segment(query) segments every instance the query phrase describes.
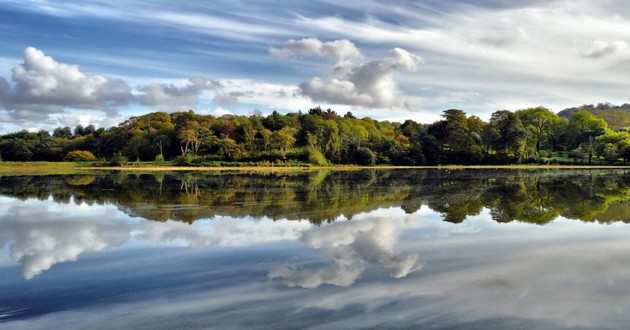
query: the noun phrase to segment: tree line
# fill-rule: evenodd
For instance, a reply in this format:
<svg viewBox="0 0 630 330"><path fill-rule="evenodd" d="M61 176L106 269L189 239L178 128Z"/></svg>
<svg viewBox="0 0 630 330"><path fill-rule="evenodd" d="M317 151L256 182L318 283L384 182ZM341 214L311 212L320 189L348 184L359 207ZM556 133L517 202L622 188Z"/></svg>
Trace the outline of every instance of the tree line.
<svg viewBox="0 0 630 330"><path fill-rule="evenodd" d="M192 111L168 113L156 112L130 118L116 127L97 128L93 126L59 127L52 131L41 130L37 132L21 131L0 136L0 159L8 161L102 161L117 165L130 161L173 162L184 165L222 164L226 162L257 165L282 164L313 164L318 165L341 164L377 165L503 164L563 162L584 163L600 162L615 163L630 161L630 132L621 127L609 128L607 121L587 110L572 111L569 118L565 118L543 107L529 108L516 111L500 110L493 113L488 122L457 109L444 110L441 120L427 125L409 119L402 123L355 117L351 112L341 115L330 109L324 110L318 107L305 112L282 114L275 111L266 117L259 114L214 116L197 114Z"/></svg>

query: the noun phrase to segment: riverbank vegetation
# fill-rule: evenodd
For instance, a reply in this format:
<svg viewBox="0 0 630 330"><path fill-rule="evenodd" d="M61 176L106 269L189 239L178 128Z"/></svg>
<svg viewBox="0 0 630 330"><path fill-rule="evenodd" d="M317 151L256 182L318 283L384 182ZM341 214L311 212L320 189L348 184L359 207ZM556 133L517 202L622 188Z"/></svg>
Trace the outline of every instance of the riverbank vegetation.
<svg viewBox="0 0 630 330"><path fill-rule="evenodd" d="M625 164L630 158L630 131L621 126L628 114L612 107L586 106L581 109L569 109L557 114L543 107L523 109L514 112L503 110L494 112L487 123L476 116L469 116L462 110L452 109L443 112L442 119L429 125L409 120L402 123L355 117L351 112L341 115L330 109L313 108L306 112L282 114L275 112L267 116L256 114L245 116L226 115L219 117L197 114L192 111L171 113L157 112L130 118L116 127L98 129L93 126L59 127L52 132L44 131L35 132L21 131L0 136L0 156L4 161L95 162L103 166L119 166L135 162L159 166L319 166L353 164L366 166L377 165L416 166L434 165L579 164L597 165L612 164Z"/></svg>

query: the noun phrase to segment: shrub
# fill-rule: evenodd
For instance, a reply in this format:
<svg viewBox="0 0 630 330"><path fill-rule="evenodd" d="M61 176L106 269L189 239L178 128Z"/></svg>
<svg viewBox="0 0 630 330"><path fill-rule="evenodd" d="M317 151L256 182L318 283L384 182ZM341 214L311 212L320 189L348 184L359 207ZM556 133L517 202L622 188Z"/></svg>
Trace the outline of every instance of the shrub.
<svg viewBox="0 0 630 330"><path fill-rule="evenodd" d="M67 153L68 154L64 157L64 161L68 161L72 162L79 161L96 161L96 157L89 151L81 150L74 150L76 151L71 151Z"/></svg>
<svg viewBox="0 0 630 330"><path fill-rule="evenodd" d="M356 149L354 153L354 160L357 164L365 166L370 166L375 165L376 161L376 157L374 153L368 148L364 147L361 147Z"/></svg>
<svg viewBox="0 0 630 330"><path fill-rule="evenodd" d="M117 153L113 155L108 162L109 165L114 166L122 166L126 164L128 160L127 159L127 158L120 153Z"/></svg>
<svg viewBox="0 0 630 330"><path fill-rule="evenodd" d="M165 160L162 154L158 154L157 156L156 154L154 161L157 162L164 162Z"/></svg>
<svg viewBox="0 0 630 330"><path fill-rule="evenodd" d="M309 148L308 149L308 162L319 166L324 166L328 165L328 162L324 155L317 149L313 147Z"/></svg>
<svg viewBox="0 0 630 330"><path fill-rule="evenodd" d="M187 153L187 154L180 156L179 155L176 159L176 165L183 166L192 166L193 164L194 157L190 154Z"/></svg>

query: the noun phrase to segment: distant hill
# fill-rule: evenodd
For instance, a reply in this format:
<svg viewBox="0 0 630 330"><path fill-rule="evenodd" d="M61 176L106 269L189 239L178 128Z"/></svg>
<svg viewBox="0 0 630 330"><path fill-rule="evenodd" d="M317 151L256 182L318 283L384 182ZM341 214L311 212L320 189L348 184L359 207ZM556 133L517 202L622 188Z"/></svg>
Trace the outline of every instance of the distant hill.
<svg viewBox="0 0 630 330"><path fill-rule="evenodd" d="M568 108L559 112L558 115L564 118L568 118L575 113L581 110L586 110L599 117L605 120L610 128L614 130L618 130L622 128L630 128L630 104L615 105L608 103L600 103L596 105L583 105L578 107Z"/></svg>

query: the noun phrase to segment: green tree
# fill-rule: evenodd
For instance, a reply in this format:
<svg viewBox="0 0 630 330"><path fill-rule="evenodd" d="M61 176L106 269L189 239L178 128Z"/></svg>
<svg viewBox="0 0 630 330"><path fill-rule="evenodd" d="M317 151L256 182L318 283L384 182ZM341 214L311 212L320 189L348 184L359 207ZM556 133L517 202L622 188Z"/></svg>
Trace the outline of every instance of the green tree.
<svg viewBox="0 0 630 330"><path fill-rule="evenodd" d="M528 144L535 149L537 156L543 148L551 148L552 146L550 142L554 133L554 128L559 127L563 125L563 119L552 111L544 107L540 106L541 107L523 109L516 112L516 114L521 121L524 128L528 130L529 134Z"/></svg>
<svg viewBox="0 0 630 330"><path fill-rule="evenodd" d="M606 123L603 119L595 117L593 114L585 110L574 113L570 118L566 128L566 139L567 147L571 149L585 142L592 144L595 137L603 134L607 131L608 127Z"/></svg>
<svg viewBox="0 0 630 330"><path fill-rule="evenodd" d="M617 161L619 157L619 153L616 145L612 144L613 143L608 143L605 147L602 153L605 160L609 162L609 163L613 163Z"/></svg>
<svg viewBox="0 0 630 330"><path fill-rule="evenodd" d="M238 144L235 140L227 137L222 138L217 141L219 155L221 155L224 159L231 160L239 160L245 156L245 151L242 146Z"/></svg>
<svg viewBox="0 0 630 330"><path fill-rule="evenodd" d="M515 113L505 110L500 110L493 113L487 127L488 133L484 134L491 141L488 141L492 148L498 152L506 155L513 154L519 159L523 156L525 149L528 132L523 126L519 118Z"/></svg>
<svg viewBox="0 0 630 330"><path fill-rule="evenodd" d="M442 116L444 118L443 122L443 127L435 130L440 135L445 135L442 137L443 149L447 152L448 156L447 161L453 163L476 163L480 161L482 153L481 145L477 141L478 137L473 135L468 125L469 122L464 111L457 109L445 110ZM438 131L443 130L442 133Z"/></svg>

